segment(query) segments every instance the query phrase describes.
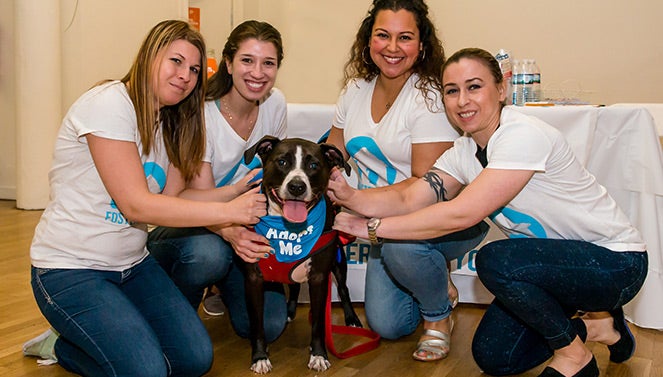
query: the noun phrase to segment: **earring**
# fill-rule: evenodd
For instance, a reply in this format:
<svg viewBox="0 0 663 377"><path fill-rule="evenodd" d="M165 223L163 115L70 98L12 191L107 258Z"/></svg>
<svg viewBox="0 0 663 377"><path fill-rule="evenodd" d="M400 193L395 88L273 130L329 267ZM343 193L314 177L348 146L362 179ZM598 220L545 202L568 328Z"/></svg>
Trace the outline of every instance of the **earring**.
<svg viewBox="0 0 663 377"><path fill-rule="evenodd" d="M422 52L420 60L423 61L425 60L426 54L426 50L424 49L422 49Z"/></svg>
<svg viewBox="0 0 663 377"><path fill-rule="evenodd" d="M361 55L362 59L362 60L366 65L370 65L372 64L372 60L370 61L367 60L365 56L365 53L368 48L368 46L366 46L362 51Z"/></svg>

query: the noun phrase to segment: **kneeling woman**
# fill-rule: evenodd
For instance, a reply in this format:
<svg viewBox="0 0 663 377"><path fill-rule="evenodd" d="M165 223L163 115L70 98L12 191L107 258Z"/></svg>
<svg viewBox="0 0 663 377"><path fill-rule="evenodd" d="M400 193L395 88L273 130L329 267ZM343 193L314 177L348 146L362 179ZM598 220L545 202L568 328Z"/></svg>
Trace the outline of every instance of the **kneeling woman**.
<svg viewBox="0 0 663 377"><path fill-rule="evenodd" d="M521 373L553 358L540 376L599 376L596 360L583 342L594 341L608 345L611 361L622 362L630 358L636 346L624 319L622 306L632 299L643 284L647 270L647 252L642 237L606 191L578 161L561 133L546 123L503 106L506 91L499 65L489 52L474 48L461 50L448 59L443 68L443 99L448 118L466 134L439 158L431 171L411 184L384 189L356 191L347 186L339 173L335 173L330 184L330 196L337 202L367 217L381 218L370 222L372 236L394 239L428 239L464 229L488 217L510 238L489 243L479 251L476 262L479 278L495 298L479 324L473 343L473 354L477 364L489 375L507 375ZM336 219L335 228L361 237L368 237L367 219L341 212Z"/></svg>

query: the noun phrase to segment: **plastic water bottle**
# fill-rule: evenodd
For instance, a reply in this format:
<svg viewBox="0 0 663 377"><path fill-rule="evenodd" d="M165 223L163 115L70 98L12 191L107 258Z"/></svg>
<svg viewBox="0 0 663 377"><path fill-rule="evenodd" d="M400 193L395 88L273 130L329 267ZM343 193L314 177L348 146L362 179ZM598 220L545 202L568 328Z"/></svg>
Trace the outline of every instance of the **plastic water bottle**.
<svg viewBox="0 0 663 377"><path fill-rule="evenodd" d="M520 106L524 105L524 79L523 66L519 60L514 60L512 66L512 104Z"/></svg>
<svg viewBox="0 0 663 377"><path fill-rule="evenodd" d="M503 75L503 79L506 84L506 104L509 105L513 103L513 92L512 88L513 82L513 74L511 61L509 52L503 49L500 49L495 57L499 63L501 71Z"/></svg>
<svg viewBox="0 0 663 377"><path fill-rule="evenodd" d="M534 101L538 102L543 100L543 96L541 86L541 74L540 69L535 60L531 58L530 64L533 75L533 95Z"/></svg>
<svg viewBox="0 0 663 377"><path fill-rule="evenodd" d="M522 71L523 77L522 81L523 89L523 104L527 102L534 102L533 85L534 77L531 59L524 59L522 62Z"/></svg>

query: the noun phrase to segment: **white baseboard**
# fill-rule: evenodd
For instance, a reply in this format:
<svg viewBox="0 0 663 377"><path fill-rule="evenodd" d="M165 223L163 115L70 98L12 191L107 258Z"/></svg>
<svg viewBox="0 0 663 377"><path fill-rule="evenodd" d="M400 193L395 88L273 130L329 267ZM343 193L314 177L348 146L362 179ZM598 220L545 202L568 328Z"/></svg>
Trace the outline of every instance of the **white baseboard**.
<svg viewBox="0 0 663 377"><path fill-rule="evenodd" d="M16 200L16 187L14 186L0 186L0 199L3 200Z"/></svg>

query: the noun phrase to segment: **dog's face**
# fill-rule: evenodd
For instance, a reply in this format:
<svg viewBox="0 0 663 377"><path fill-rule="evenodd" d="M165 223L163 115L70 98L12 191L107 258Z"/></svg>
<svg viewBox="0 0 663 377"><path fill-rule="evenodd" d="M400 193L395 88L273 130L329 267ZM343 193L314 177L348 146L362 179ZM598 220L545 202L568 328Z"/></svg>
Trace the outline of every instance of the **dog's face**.
<svg viewBox="0 0 663 377"><path fill-rule="evenodd" d="M332 145L324 144L317 144L303 139L293 138L281 140L267 135L245 153L245 159L250 158L256 153L260 156L263 166L263 176L262 187L268 198L269 214L283 216L288 222L299 223L306 221L308 210L314 206L326 192L330 173L334 165L348 169L340 151Z"/></svg>

